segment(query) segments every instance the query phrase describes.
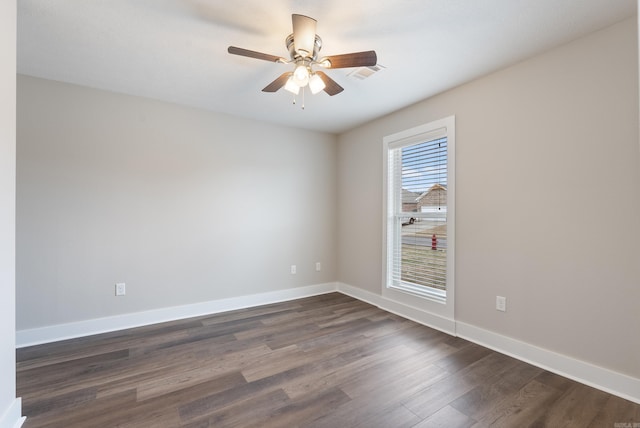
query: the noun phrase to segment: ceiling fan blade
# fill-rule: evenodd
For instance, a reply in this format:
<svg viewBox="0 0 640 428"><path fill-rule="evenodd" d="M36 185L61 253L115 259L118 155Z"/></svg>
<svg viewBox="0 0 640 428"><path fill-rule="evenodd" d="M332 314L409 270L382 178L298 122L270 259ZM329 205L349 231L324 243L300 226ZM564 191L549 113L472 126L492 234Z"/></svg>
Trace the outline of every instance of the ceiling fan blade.
<svg viewBox="0 0 640 428"><path fill-rule="evenodd" d="M261 91L265 92L276 92L286 84L290 76L294 75L293 74L292 72L286 72L288 73L284 73L268 85Z"/></svg>
<svg viewBox="0 0 640 428"><path fill-rule="evenodd" d="M313 55L316 32L316 27L317 21L314 19L307 16L296 14L292 14L292 20L294 44L296 53L303 57L310 57Z"/></svg>
<svg viewBox="0 0 640 428"><path fill-rule="evenodd" d="M322 79L325 84L324 91L331 96L338 94L344 90L341 86L322 71L316 71L315 73Z"/></svg>
<svg viewBox="0 0 640 428"><path fill-rule="evenodd" d="M339 55L329 56L322 59L318 62L322 65L325 61L329 61L327 68L344 68L366 66L375 66L377 63L377 56L375 51L371 50L372 51L366 51Z"/></svg>
<svg viewBox="0 0 640 428"><path fill-rule="evenodd" d="M240 48L233 46L228 46L228 53L267 61L274 62L287 62L284 58L276 56L263 53Z"/></svg>

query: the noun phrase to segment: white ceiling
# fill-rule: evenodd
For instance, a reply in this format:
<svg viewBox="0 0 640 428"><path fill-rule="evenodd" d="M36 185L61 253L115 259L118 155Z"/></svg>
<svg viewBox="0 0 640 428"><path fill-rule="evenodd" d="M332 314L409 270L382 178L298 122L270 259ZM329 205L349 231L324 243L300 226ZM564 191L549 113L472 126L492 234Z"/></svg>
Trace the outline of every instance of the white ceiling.
<svg viewBox="0 0 640 428"><path fill-rule="evenodd" d="M349 0L238 0L232 1L207 0L18 0L18 73L157 99L294 127L338 133L538 53L619 21L636 13L636 0L397 0L393 1ZM317 32L323 41L322 55L332 55L374 49L385 69L364 80L358 80L347 75L352 69L327 70L328 74L346 90L332 98L323 92L314 96L307 94L305 111L292 103L292 95L282 89L274 94L260 92L262 88L292 66L229 55L226 50L231 45L287 58L284 39L291 32L291 13L305 14L318 20Z"/></svg>

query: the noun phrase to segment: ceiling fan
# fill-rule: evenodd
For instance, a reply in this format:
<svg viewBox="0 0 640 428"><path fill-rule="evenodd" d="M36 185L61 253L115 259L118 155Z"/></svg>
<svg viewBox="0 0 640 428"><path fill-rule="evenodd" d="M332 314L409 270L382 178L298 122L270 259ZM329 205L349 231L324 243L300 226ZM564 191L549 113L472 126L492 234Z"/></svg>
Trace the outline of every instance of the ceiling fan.
<svg viewBox="0 0 640 428"><path fill-rule="evenodd" d="M328 69L333 68L344 68L366 66L375 66L377 62L377 56L374 50L323 57L317 57L322 45L322 40L316 33L316 20L307 16L296 14L292 14L293 33L286 37L285 43L289 53L290 59L249 50L232 46L228 46L228 53L272 62L295 65L293 71L284 73L264 88L262 92L275 92L282 88L297 95L301 88L308 86L310 91L315 94L323 90L331 96L336 95L344 90L341 86L322 71L314 71L313 67L316 66Z"/></svg>

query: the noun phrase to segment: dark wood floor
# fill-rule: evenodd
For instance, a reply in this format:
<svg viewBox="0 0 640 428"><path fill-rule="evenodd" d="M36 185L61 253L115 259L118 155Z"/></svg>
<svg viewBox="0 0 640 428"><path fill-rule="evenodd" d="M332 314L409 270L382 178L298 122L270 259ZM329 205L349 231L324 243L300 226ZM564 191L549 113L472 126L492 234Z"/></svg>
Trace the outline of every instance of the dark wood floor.
<svg viewBox="0 0 640 428"><path fill-rule="evenodd" d="M457 427L480 426L521 427L615 427L614 423L627 424L640 423L640 406L465 341L417 324L340 294L335 293L294 301L20 349L17 358L17 395L23 398L23 413L28 417L24 427L298 427Z"/></svg>

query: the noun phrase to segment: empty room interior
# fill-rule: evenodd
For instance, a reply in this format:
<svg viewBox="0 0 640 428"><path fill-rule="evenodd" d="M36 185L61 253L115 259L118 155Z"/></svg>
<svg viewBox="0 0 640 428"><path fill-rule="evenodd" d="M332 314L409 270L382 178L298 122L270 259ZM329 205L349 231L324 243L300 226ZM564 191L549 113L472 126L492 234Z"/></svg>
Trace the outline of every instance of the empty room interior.
<svg viewBox="0 0 640 428"><path fill-rule="evenodd" d="M167 0L97 2L10 0L0 4L0 202L1 272L0 427L410 427L523 426L640 428L640 189L638 4L633 0L533 0L356 2Z"/></svg>

